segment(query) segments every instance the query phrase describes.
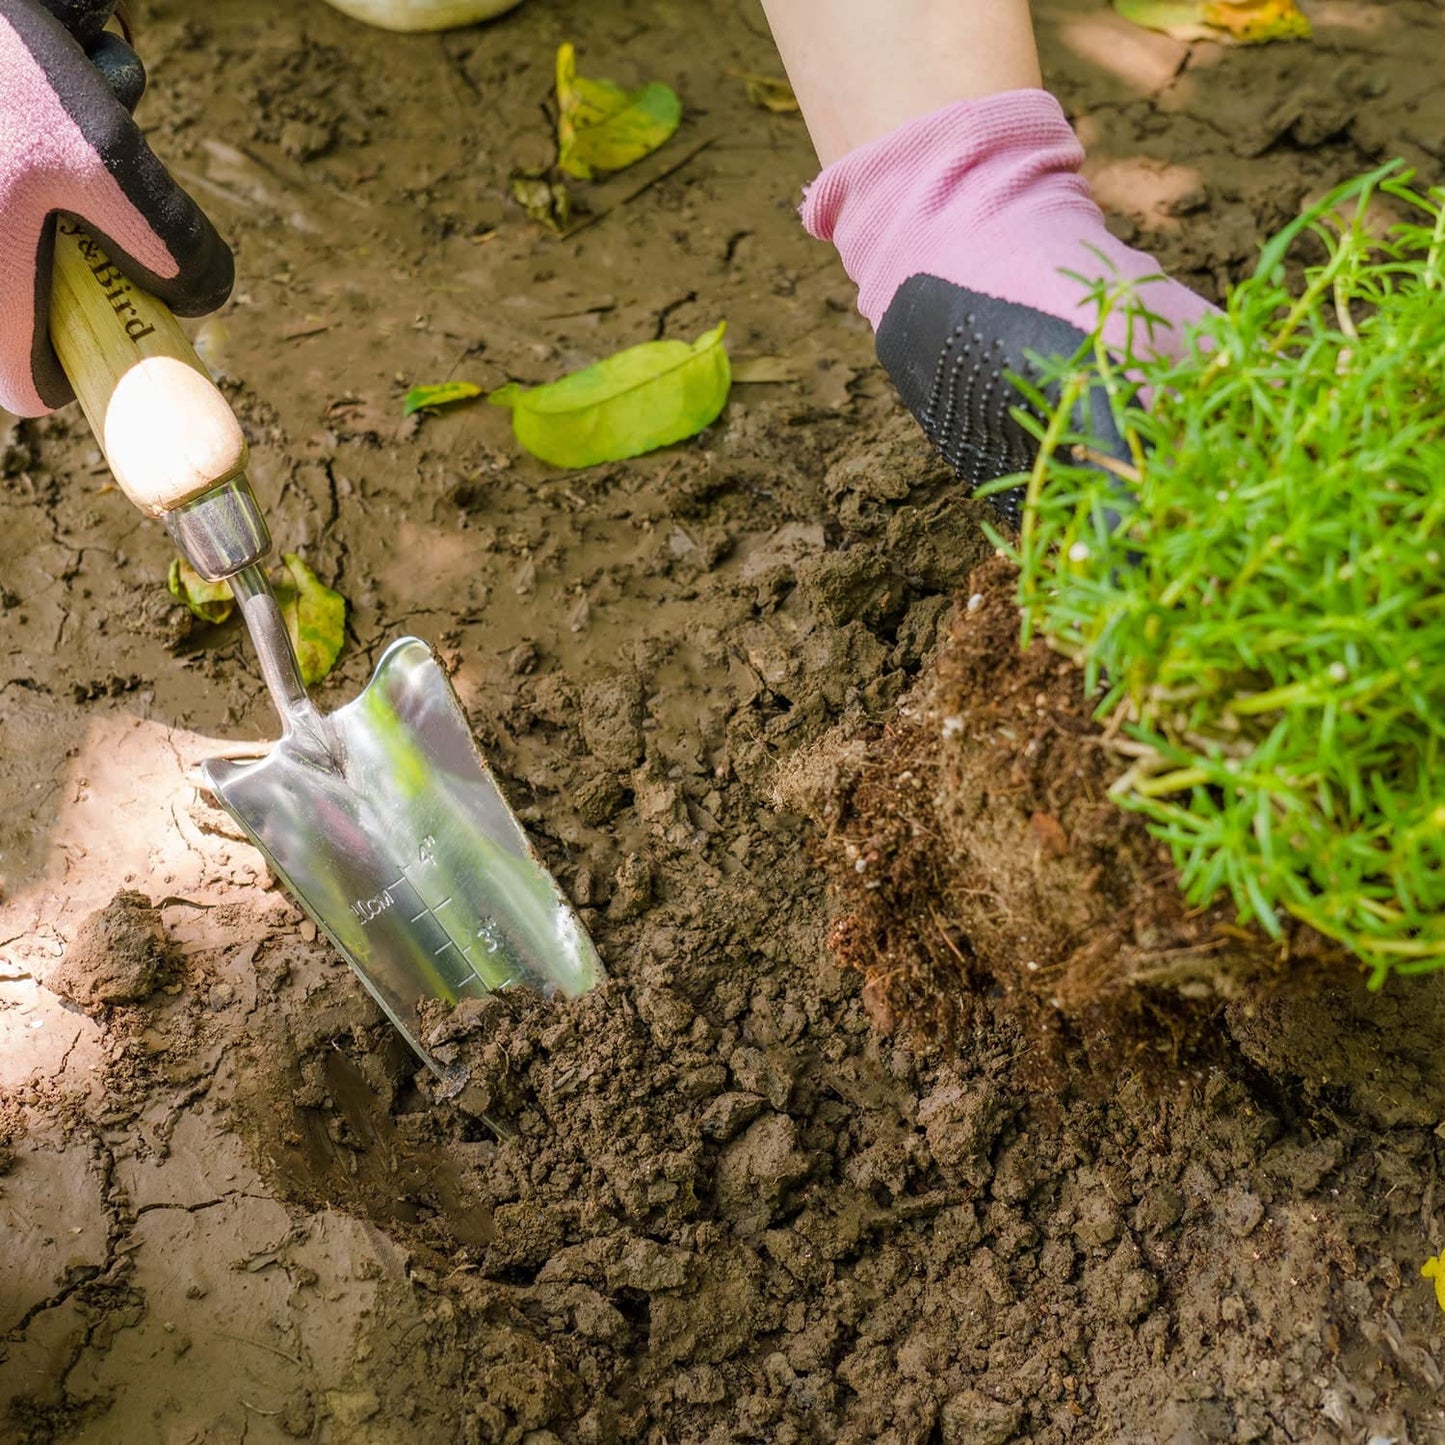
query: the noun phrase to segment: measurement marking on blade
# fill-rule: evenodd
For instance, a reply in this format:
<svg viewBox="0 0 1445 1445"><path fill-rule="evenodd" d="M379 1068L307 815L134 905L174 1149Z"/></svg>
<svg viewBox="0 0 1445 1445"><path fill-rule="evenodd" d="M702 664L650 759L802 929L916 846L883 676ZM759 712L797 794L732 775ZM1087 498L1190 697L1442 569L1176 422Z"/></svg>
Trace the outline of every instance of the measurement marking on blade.
<svg viewBox="0 0 1445 1445"><path fill-rule="evenodd" d="M402 880L398 880L373 897L356 900L350 904L350 910L365 927L393 906L395 899L393 890L398 889Z"/></svg>
<svg viewBox="0 0 1445 1445"><path fill-rule="evenodd" d="M414 901L421 904L420 910L414 914L406 915L405 910L398 910L408 917L407 927L425 926L425 920L430 919L444 940L432 953L433 959L440 959L448 950L455 949L465 964L472 978L486 986L483 973L473 952L474 941L461 942L451 935L452 929L439 918L439 911L460 901L456 895L449 895L433 905L428 905L422 897L420 888L410 875L413 865L403 865L397 878L373 898L357 900L350 908L365 928L398 904L404 887L411 890ZM477 937L491 954L496 949L495 924L484 920L477 929ZM424 849L418 863L427 864L434 861ZM466 987L470 984L459 978L452 980L452 987Z"/></svg>

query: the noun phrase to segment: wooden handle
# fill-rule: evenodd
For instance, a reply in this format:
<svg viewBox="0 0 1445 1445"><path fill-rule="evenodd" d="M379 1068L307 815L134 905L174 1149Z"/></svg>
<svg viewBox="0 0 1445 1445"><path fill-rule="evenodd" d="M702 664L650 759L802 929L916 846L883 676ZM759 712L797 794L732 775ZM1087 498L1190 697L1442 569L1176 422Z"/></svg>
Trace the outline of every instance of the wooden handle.
<svg viewBox="0 0 1445 1445"><path fill-rule="evenodd" d="M167 307L123 277L94 238L74 221L63 217L57 225L50 321L51 340L119 486L137 507L153 516L168 512L236 476L247 466L247 446L237 420Z"/></svg>

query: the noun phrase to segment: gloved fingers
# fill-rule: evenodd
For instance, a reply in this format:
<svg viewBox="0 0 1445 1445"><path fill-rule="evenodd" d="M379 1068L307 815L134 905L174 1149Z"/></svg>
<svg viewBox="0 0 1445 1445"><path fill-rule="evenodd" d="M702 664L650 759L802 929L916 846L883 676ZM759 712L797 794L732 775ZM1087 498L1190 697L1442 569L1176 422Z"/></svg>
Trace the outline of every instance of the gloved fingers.
<svg viewBox="0 0 1445 1445"><path fill-rule="evenodd" d="M76 196L73 213L96 238L107 259L97 263L97 282L116 293L118 306L132 284L158 297L180 315L199 315L216 309L228 297L235 277L232 252L202 212L174 182L144 145L127 157L127 177L117 176L126 190L126 179L147 194L147 208L143 214L128 197L103 184L92 194ZM53 260L55 238L53 225L46 225L38 240L35 271L34 320L30 349L30 376L41 405L37 409L22 386L9 389L27 400L14 408L27 415L64 405L72 399L72 391L48 338L49 280ZM154 268L169 259L176 268L167 275ZM157 238L170 254L158 253Z"/></svg>
<svg viewBox="0 0 1445 1445"><path fill-rule="evenodd" d="M0 55L17 81L0 98L0 117L13 120L33 142L31 149L0 159L0 309L6 332L0 334L0 386L11 408L31 415L64 403L71 394L47 338L54 213L72 214L95 236L114 265L105 283L117 289L138 284L184 315L198 315L218 307L229 294L235 273L230 250L201 211L170 177L126 109L143 87L143 70L125 42L98 29L112 10L108 0L0 0ZM73 27L89 38L89 56Z"/></svg>
<svg viewBox="0 0 1445 1445"><path fill-rule="evenodd" d="M127 33L123 37L105 29L117 8L116 0L38 0L38 5L57 20L82 47L115 96L128 111L133 111L144 93L146 82L144 67L129 43L129 31L122 12L121 22Z"/></svg>
<svg viewBox="0 0 1445 1445"><path fill-rule="evenodd" d="M146 73L138 55L121 37L111 32L103 32L87 51L88 57L119 102L129 112L133 112L146 88Z"/></svg>
<svg viewBox="0 0 1445 1445"><path fill-rule="evenodd" d="M77 156L72 200L64 206L103 239L119 269L182 315L199 315L216 308L228 297L235 273L231 253L196 203L171 178L122 103L144 82L140 64L126 43L109 33L91 43L95 65L77 49L66 55L71 43L46 16L36 14L20 34L42 67L58 101L100 163L93 176L83 153ZM110 15L112 0L45 0L45 8L63 21L92 24ZM11 19L23 23L27 6L21 5ZM9 0L0 0L2 14Z"/></svg>
<svg viewBox="0 0 1445 1445"><path fill-rule="evenodd" d="M97 40L116 7L116 0L39 0L40 5L53 16L87 49Z"/></svg>
<svg viewBox="0 0 1445 1445"><path fill-rule="evenodd" d="M28 377L8 377L6 406L21 416L39 415L66 405L74 399L74 392L49 339L49 321L50 277L54 260L55 232L53 224L45 227L38 241L35 272L37 278L33 327L30 336Z"/></svg>
<svg viewBox="0 0 1445 1445"><path fill-rule="evenodd" d="M178 268L173 275L157 275L132 258L131 249L123 235L109 236L116 261L121 269L181 316L201 316L218 308L229 298L234 282L234 259L230 248L192 198L174 182L148 149L132 157L133 174L149 173L136 189L145 196L144 215L150 227L164 242ZM123 178L122 186L131 191Z"/></svg>
<svg viewBox="0 0 1445 1445"><path fill-rule="evenodd" d="M1035 357L1072 357L1082 349L1088 334L1064 319L1023 304L976 292L930 275L915 275L901 285L876 330L876 351L905 403L937 450L971 492L1002 477L1029 472L1039 449L1037 439L1016 419L1016 408L1039 414L1011 378L1018 377L1040 387L1051 402L1057 401L1057 385L1044 386ZM1090 386L1078 403L1075 423L1107 454L1128 461L1130 452L1117 427L1103 386ZM1021 522L1022 489L994 493L988 498L1007 525L1016 529Z"/></svg>

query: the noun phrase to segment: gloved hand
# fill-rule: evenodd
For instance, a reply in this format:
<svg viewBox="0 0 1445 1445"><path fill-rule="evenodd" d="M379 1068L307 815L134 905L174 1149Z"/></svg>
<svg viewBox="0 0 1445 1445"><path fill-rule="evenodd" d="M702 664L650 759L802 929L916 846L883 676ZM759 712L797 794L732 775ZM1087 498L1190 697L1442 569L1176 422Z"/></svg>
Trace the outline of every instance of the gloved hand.
<svg viewBox="0 0 1445 1445"><path fill-rule="evenodd" d="M72 392L49 342L47 326L56 213L72 213L97 234L119 270L183 315L200 315L219 306L229 294L233 278L232 253L191 199L175 185L128 114L145 88L144 70L126 42L104 30L115 0L0 0L0 406L23 416L39 415L72 399Z"/></svg>
<svg viewBox="0 0 1445 1445"><path fill-rule="evenodd" d="M1033 437L1008 413L1022 401L1007 375L1036 376L1028 355L1071 357L1099 321L1089 283L1103 281L1111 290L1133 282L1135 302L1158 318L1145 325L1119 307L1105 319L1104 341L1121 353L1178 352L1186 326L1212 309L1201 297L1160 274L1157 261L1111 236L1080 172L1084 152L1057 101L1043 90L1020 90L960 103L921 118L830 165L808 191L802 217L811 234L833 241L859 292L859 308L875 327L877 354L931 441L970 487L1030 468L1037 450ZM1109 449L1121 449L1103 393L1087 398L1089 429ZM994 498L1007 520L1018 522L1018 492Z"/></svg>

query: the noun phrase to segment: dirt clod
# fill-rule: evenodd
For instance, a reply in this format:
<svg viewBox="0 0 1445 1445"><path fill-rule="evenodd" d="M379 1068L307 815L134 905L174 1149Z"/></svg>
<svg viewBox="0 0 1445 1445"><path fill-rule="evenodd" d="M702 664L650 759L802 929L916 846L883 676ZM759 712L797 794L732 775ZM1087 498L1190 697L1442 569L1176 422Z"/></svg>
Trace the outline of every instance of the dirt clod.
<svg viewBox="0 0 1445 1445"><path fill-rule="evenodd" d="M132 891L120 891L105 908L91 914L81 923L75 938L60 960L46 975L45 984L57 994L84 1007L115 1005L143 1001L174 975L174 958L160 914L146 895Z"/></svg>

